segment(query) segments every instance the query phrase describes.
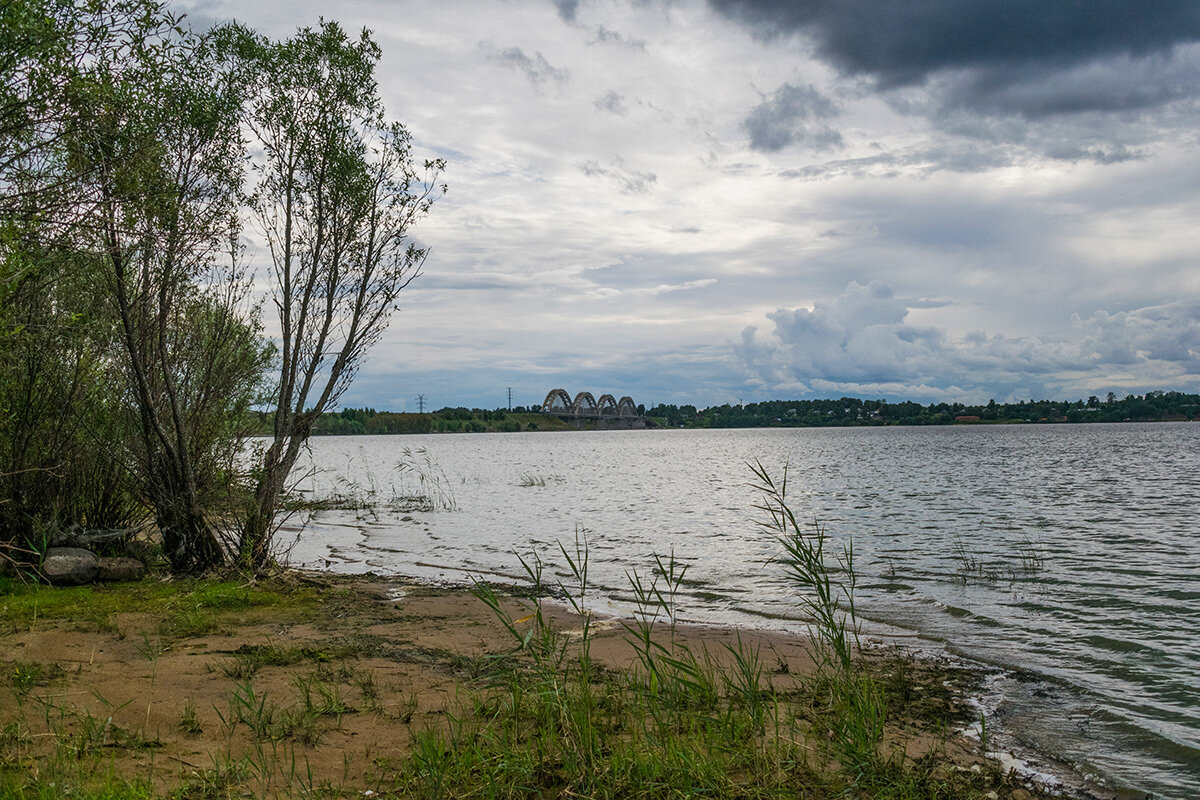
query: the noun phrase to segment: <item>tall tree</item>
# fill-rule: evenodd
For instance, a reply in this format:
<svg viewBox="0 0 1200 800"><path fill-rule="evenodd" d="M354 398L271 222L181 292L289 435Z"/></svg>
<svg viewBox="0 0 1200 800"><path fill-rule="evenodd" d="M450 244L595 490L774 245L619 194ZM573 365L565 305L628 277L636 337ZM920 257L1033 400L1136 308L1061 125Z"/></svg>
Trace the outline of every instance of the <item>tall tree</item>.
<svg viewBox="0 0 1200 800"><path fill-rule="evenodd" d="M428 252L410 241L409 231L446 187L437 183L445 164L441 160L415 161L409 132L399 123L387 122L373 75L381 52L367 30L353 41L337 23L322 21L316 29L303 28L290 40L274 44L243 30L236 39L237 52L251 67L252 95L247 108L247 123L262 151L252 168L257 185L251 201L252 212L268 242L271 254L274 304L278 312L280 341L278 383L274 391L271 436L258 464L255 493L243 523L238 559L245 568L258 571L270 564L276 506L301 449L320 414L341 396L386 328L400 294L418 274Z"/></svg>
<svg viewBox="0 0 1200 800"><path fill-rule="evenodd" d="M105 282L118 328L128 395L136 412L136 447L129 462L155 518L174 571L199 572L222 563L225 553L203 501L217 473L202 468L218 461L213 448L235 448L237 443L213 434L222 411L247 405L260 376L264 357L256 339L256 323L243 303L247 286L238 263L239 206L244 150L240 132L240 96L211 35L198 36L185 31L161 6L150 3L135 33L96 57L81 74L74 94L68 152L84 197L86 244L95 248L104 265Z"/></svg>
<svg viewBox="0 0 1200 800"><path fill-rule="evenodd" d="M69 524L109 526L121 524L140 512L131 501L118 458L123 442L121 424L114 413L121 396L112 381L112 323L102 292L97 292L98 259L84 252L90 198L79 181L80 165L71 163L68 143L75 126L73 102L86 87L80 76L98 57L140 37L157 6L143 0L80 3L69 0L10 0L0 4L0 209L0 549L7 543L30 558L54 529Z"/></svg>

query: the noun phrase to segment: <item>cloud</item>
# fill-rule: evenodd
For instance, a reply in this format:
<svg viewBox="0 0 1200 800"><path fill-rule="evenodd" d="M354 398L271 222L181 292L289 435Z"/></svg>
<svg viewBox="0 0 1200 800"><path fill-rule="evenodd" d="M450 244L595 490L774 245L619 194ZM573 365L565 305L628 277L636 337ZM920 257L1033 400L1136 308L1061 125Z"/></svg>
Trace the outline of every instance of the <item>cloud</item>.
<svg viewBox="0 0 1200 800"><path fill-rule="evenodd" d="M821 121L835 117L838 112L838 106L812 86L795 86L785 82L768 98L753 109L742 125L749 136L751 148L766 152L775 152L794 144L804 144L819 151L842 145L842 135Z"/></svg>
<svg viewBox="0 0 1200 800"><path fill-rule="evenodd" d="M594 36L588 43L589 45L600 44L615 44L622 45L639 50L644 50L647 44L643 39L631 38L600 23L594 28ZM579 22L578 15L580 0L552 0L561 20L569 25L585 28L586 26Z"/></svg>
<svg viewBox="0 0 1200 800"><path fill-rule="evenodd" d="M565 22L572 23L576 22L576 16L579 4L579 0L552 0L560 16Z"/></svg>
<svg viewBox="0 0 1200 800"><path fill-rule="evenodd" d="M1143 151L1136 149L1131 149L1121 144L1113 145L1106 149L1098 146L1086 146L1076 143L1064 142L1047 148L1046 155L1053 159L1076 162L1083 161L1101 164L1114 164L1130 161L1143 159L1147 156Z"/></svg>
<svg viewBox="0 0 1200 800"><path fill-rule="evenodd" d="M1082 3L1010 0L982 3L969 0L709 0L713 9L771 39L800 33L815 41L817 55L847 76L867 78L882 90L923 85L936 76L949 81L942 96L947 107L967 107L983 113L1015 113L1032 118L1057 114L1149 108L1199 93L1193 44L1200 41L1200 5L1191 0L1161 0L1151 3L1105 0Z"/></svg>
<svg viewBox="0 0 1200 800"><path fill-rule="evenodd" d="M968 0L710 0L710 4L723 14L752 25L770 36L804 31L816 37L820 52L847 73L874 76L884 87L919 83L935 71L1000 67L1036 63L1072 65L1107 57L1165 55L1175 46L1200 40L1200 7L1191 0L1159 0L1153 3L1137 3L1126 0L1093 0L1087 3L1058 3L1041 0L1001 0L984 4Z"/></svg>
<svg viewBox="0 0 1200 800"><path fill-rule="evenodd" d="M623 116L627 114L627 110L624 104L624 97L615 91L611 90L604 95L596 100L594 104L597 109L618 115Z"/></svg>
<svg viewBox="0 0 1200 800"><path fill-rule="evenodd" d="M714 278L706 278L674 284L660 284L655 286L623 288L605 287L599 287L588 292L591 296L609 298L655 297L665 294L709 287L715 285L718 281Z"/></svg>
<svg viewBox="0 0 1200 800"><path fill-rule="evenodd" d="M592 44L612 44L623 45L631 49L643 51L647 48L647 44L645 40L638 38L631 38L619 32L600 25L595 30L594 38L587 43Z"/></svg>
<svg viewBox="0 0 1200 800"><path fill-rule="evenodd" d="M523 74L532 84L539 85L547 82L564 83L570 78L570 70L557 68L550 64L541 52L537 52L531 57L518 47L513 47L492 53L491 59Z"/></svg>
<svg viewBox="0 0 1200 800"><path fill-rule="evenodd" d="M1200 301L1173 303L1113 314L1100 311L1085 320L1075 316L1073 324L1080 337L1079 356L1097 366L1138 364L1149 360L1174 364L1189 374L1200 374Z"/></svg>
<svg viewBox="0 0 1200 800"><path fill-rule="evenodd" d="M1012 337L975 332L953 339L942 329L909 324L909 308L925 304L901 301L887 284L874 280L865 286L852 281L841 295L830 301L817 301L812 308L781 309L766 316L774 324L770 336L761 337L756 326L746 327L735 349L752 381L764 387L851 392L889 386L894 396L931 396L931 388L962 396L1004 393L1029 397L1032 390L1067 393L1101 385L1113 374L1131 376L1150 388L1168 381L1196 384L1200 379L1200 301L1178 302L1111 314L1100 310L1087 318L1073 317L1071 334L1047 341L1035 336Z"/></svg>
<svg viewBox="0 0 1200 800"><path fill-rule="evenodd" d="M904 381L924 378L929 369L928 362L941 352L944 336L935 329L914 327L905 323L909 311L895 296L891 288L878 280L864 286L852 281L843 294L830 302L818 301L812 309L780 309L766 316L774 323L775 344L764 346L754 341L754 332L743 334L743 349L752 354L751 361L761 366L768 352L773 356L771 373L776 381L785 376L798 382L819 379L843 382L877 382Z"/></svg>
<svg viewBox="0 0 1200 800"><path fill-rule="evenodd" d="M527 384L539 398L558 380L585 389L605 382L589 373L603 360L612 383L641 400L698 403L813 393L935 397L1074 396L1157 389L1200 390L1194 365L1195 313L1176 301L1200 299L1198 203L1200 47L1180 3L1113 4L1015 0L865 0L552 2L420 3L350 3L338 11L347 29L373 28L384 51L376 74L387 111L409 125L417 157L446 155L450 192L413 232L433 249L423 277L411 287L387 337L372 353L356 403L374 405L421 392L449 405L500 402L505 386ZM195 19L240 19L278 40L329 11L309 2L274 8L225 0L175 0ZM1038 33L1056 14L1064 19L1053 38ZM261 249L251 263L267 269L270 256ZM653 356L631 369L631 352Z"/></svg>
<svg viewBox="0 0 1200 800"><path fill-rule="evenodd" d="M622 192L628 194L645 194L651 190L651 186L657 182L657 177L655 173L628 168L622 159L616 158L610 167L605 167L595 160L589 160L579 164L579 171L590 177L604 177L615 181L620 187Z"/></svg>
<svg viewBox="0 0 1200 800"><path fill-rule="evenodd" d="M1126 54L1064 66L1040 61L1008 67L960 71L948 76L940 92L944 108L962 107L987 115L1017 115L1034 120L1061 115L1129 112L1155 108L1197 95L1200 85L1200 47L1178 47L1170 53L1159 53L1138 57Z"/></svg>

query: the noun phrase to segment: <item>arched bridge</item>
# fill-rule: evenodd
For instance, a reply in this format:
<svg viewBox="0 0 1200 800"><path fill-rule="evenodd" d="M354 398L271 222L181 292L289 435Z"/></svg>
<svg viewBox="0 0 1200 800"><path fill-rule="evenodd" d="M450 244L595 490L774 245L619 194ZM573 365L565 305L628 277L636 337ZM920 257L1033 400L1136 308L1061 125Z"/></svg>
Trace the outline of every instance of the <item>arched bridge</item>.
<svg viewBox="0 0 1200 800"><path fill-rule="evenodd" d="M589 392L585 391L578 393L573 400L565 390L558 388L550 391L541 407L542 413L557 416L572 422L580 427L589 422L598 427L644 427L644 419L639 413L636 405L630 397L625 396L617 400L610 394L604 394L598 400Z"/></svg>

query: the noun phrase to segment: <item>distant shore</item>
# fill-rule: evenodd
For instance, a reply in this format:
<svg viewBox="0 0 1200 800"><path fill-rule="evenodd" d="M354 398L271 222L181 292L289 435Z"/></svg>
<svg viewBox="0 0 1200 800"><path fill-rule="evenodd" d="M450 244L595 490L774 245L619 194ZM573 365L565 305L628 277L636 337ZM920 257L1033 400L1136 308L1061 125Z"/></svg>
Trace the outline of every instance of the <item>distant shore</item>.
<svg viewBox="0 0 1200 800"><path fill-rule="evenodd" d="M851 398L820 400L785 400L698 408L692 405L659 404L650 408L638 407L647 428L861 427L966 425L1065 424L1134 422L1175 422L1200 420L1200 394L1161 391L1118 398L1110 394L1105 400L1095 396L1073 401L1035 400L985 404L892 402ZM556 431L585 430L604 427L585 418L570 421L536 408L488 409L457 407L422 413L379 411L372 408L349 408L323 414L314 426L313 435L347 435ZM268 422L264 416L258 422L266 435Z"/></svg>

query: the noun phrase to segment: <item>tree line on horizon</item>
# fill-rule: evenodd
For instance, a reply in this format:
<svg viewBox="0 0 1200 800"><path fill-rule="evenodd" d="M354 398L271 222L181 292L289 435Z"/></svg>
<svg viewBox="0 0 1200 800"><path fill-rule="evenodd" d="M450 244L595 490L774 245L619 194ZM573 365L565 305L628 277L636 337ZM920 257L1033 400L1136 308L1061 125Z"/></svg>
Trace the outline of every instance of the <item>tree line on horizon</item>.
<svg viewBox="0 0 1200 800"><path fill-rule="evenodd" d="M519 432L523 430L537 430L543 427L529 420L529 414L521 407L511 412L502 409L488 410L462 407L446 408L426 413L379 411L364 407L325 412L314 423L312 435L380 435L446 433ZM259 423L265 433L267 421L264 417Z"/></svg>
<svg viewBox="0 0 1200 800"><path fill-rule="evenodd" d="M254 575L271 567L280 495L305 442L326 409L335 406L387 325L401 292L419 273L427 252L410 241L409 230L446 188L438 182L444 162L416 160L409 131L386 116L373 73L382 52L368 30L354 37L330 20L275 42L235 22L197 33L158 0L8 0L0 5L0 440L0 565L31 564L62 531L152 527L173 572L198 573L231 564ZM243 252L247 224L266 239L265 268L252 270ZM247 454L246 439L255 433L268 436Z"/></svg>
<svg viewBox="0 0 1200 800"><path fill-rule="evenodd" d="M691 428L791 427L981 424L1188 421L1200 419L1200 395L1169 391L1153 391L1143 395L1129 395L1119 399L1112 392L1103 400L1095 396L1082 401L1024 401L980 404L942 403L923 405L910 401L863 400L858 398L768 401L735 405L727 404L700 409L693 405L658 404L648 409L638 407L652 425ZM381 411L366 407L324 412L314 423L312 435L380 435L446 433L516 432L555 429L537 407L517 407L512 410L448 407L425 413ZM260 413L258 432L267 433L268 417Z"/></svg>
<svg viewBox="0 0 1200 800"><path fill-rule="evenodd" d="M910 401L892 402L845 397L837 399L770 401L740 405L727 404L701 409L688 405L659 404L647 410L647 416L671 427L707 428L932 425L983 423L1055 423L1189 421L1200 419L1200 395L1171 391L1153 391L1140 396L1131 394L1119 399L1111 391L1104 400L1096 396L1074 401L1036 400L1001 403L991 400L987 404L936 403L925 405Z"/></svg>

